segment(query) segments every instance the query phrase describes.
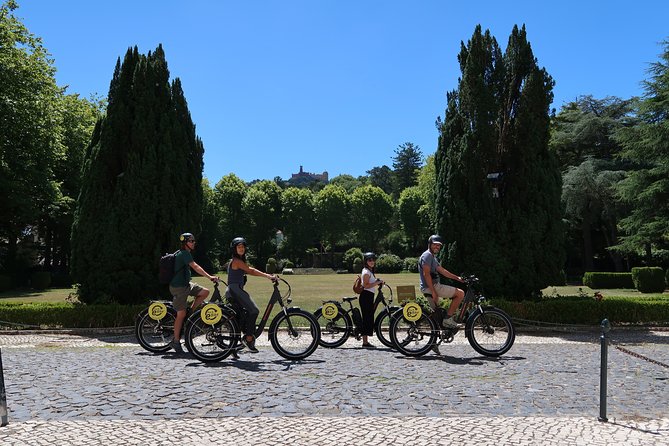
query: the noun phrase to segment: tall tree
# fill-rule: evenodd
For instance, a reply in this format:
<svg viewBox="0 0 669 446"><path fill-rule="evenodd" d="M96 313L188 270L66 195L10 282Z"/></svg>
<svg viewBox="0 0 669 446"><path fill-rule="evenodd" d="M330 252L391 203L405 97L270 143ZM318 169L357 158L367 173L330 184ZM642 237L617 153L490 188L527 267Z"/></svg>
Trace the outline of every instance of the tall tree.
<svg viewBox="0 0 669 446"><path fill-rule="evenodd" d="M409 243L410 252L418 254L421 247L424 247L426 241L430 234L430 224L428 216L424 211L426 204L425 198L422 192L418 186L413 186L402 190L398 204L398 211L400 220L404 234Z"/></svg>
<svg viewBox="0 0 669 446"><path fill-rule="evenodd" d="M438 121L440 136L435 162L437 175L436 196L437 230L451 242L448 250L448 265L455 271L473 271L480 275L491 294L512 297L525 297L559 280L564 257L561 198L561 178L556 158L548 149L549 127L549 107L552 100L553 80L544 69L539 68L523 28L514 27L504 55L492 35L477 26L468 45L462 44L458 58L462 75L455 91L448 93L445 121Z"/></svg>
<svg viewBox="0 0 669 446"><path fill-rule="evenodd" d="M351 227L350 210L350 200L346 191L343 187L336 185L329 185L317 193L314 199L314 210L317 224L320 230L325 245L329 245L334 249Z"/></svg>
<svg viewBox="0 0 669 446"><path fill-rule="evenodd" d="M422 164L422 153L419 147L410 142L406 142L395 149L395 155L393 158L394 197L397 198L401 194L402 190L417 184L417 179L420 168Z"/></svg>
<svg viewBox="0 0 669 446"><path fill-rule="evenodd" d="M244 235L255 255L259 266L263 266L269 256L271 249L271 243L276 232L275 217L275 211L273 207L272 199L262 186L258 187L259 182L249 188L242 202L242 209L246 223L246 230Z"/></svg>
<svg viewBox="0 0 669 446"><path fill-rule="evenodd" d="M16 272L17 245L23 234L27 232L58 198L59 190L54 174L54 163L64 155L61 130L59 123L59 108L62 92L55 83L55 71L48 53L40 39L32 34L14 14L18 3L10 0L0 4L0 240L6 241L5 255L0 258L0 269L7 269L11 274Z"/></svg>
<svg viewBox="0 0 669 446"><path fill-rule="evenodd" d="M388 194L392 194L394 189L394 181L393 170L389 167L385 165L379 167L374 167L367 172L369 179L369 184L381 188L384 192Z"/></svg>
<svg viewBox="0 0 669 446"><path fill-rule="evenodd" d="M366 250L376 250L383 237L387 235L391 228L390 223L394 213L394 207L390 196L377 187L369 185L357 188L351 196L351 214L353 218L353 230L357 237L358 243Z"/></svg>
<svg viewBox="0 0 669 446"><path fill-rule="evenodd" d="M118 60L110 86L107 113L96 125L84 165L82 189L78 200L72 234L72 271L79 284L80 299L86 303L109 299L122 303L141 302L158 294L157 261L161 254L178 246L178 234L186 231L198 234L202 211L202 192L203 144L196 135L179 79L170 82L163 48L159 45L155 52L140 56L136 47L128 50L122 63Z"/></svg>
<svg viewBox="0 0 669 446"><path fill-rule="evenodd" d="M220 212L220 238L219 242L222 248L221 255L219 260L222 264L228 261L231 255L229 245L233 238L243 235L244 221L242 206L243 201L248 189L246 183L234 174L229 174L220 179L214 189L214 201Z"/></svg>
<svg viewBox="0 0 669 446"><path fill-rule="evenodd" d="M652 63L649 69L649 79L644 81L644 95L638 106L637 116L640 122L634 126L620 129L617 134L617 139L623 147L620 157L636 165L619 187L619 195L632 206L632 213L620 221L624 234L617 248L623 252L642 252L647 263L652 263L652 252L657 248L665 249L669 248L669 146L667 142L669 138L669 39L662 43L664 49L659 61Z"/></svg>
<svg viewBox="0 0 669 446"><path fill-rule="evenodd" d="M282 245L281 250L292 258L299 265L304 258L306 250L314 245L318 236L316 227L314 223L315 218L313 200L313 193L308 189L304 189L293 187L289 187L282 192L282 211L285 222L284 231L285 238Z"/></svg>

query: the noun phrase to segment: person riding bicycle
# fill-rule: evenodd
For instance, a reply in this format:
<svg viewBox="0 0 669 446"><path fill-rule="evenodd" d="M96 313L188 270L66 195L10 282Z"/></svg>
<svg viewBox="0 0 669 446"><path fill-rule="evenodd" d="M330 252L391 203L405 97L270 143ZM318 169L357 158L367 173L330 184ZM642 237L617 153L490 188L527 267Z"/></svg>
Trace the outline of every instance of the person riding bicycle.
<svg viewBox="0 0 669 446"><path fill-rule="evenodd" d="M361 275L363 290L360 295L359 302L362 318L362 325L359 330L362 336L362 346L369 348L375 347L368 342L368 336L373 336L374 316L374 287L382 286L384 282L376 277L374 273L376 258L376 254L372 252L368 252L363 255L363 260L364 266Z"/></svg>
<svg viewBox="0 0 669 446"><path fill-rule="evenodd" d="M447 311L447 318L442 321L445 328L453 328L457 327L457 323L454 319L454 315L458 308L464 297L464 290L440 283L439 273L449 278L461 282L465 282L462 278L452 273L441 266L436 258L442 247L443 243L442 237L438 235L431 235L428 240L428 249L419 257L418 265L420 280L420 289L427 299L433 311L434 320L441 327L442 314L439 304L439 298L451 298L453 299Z"/></svg>
<svg viewBox="0 0 669 446"><path fill-rule="evenodd" d="M191 268L203 277L206 277L213 282L217 282L218 278L209 274L199 265L193 259L192 253L196 242L195 237L190 233L186 232L181 234L179 238L181 243L181 247L175 257L175 274L170 282L169 287L170 294L173 296L173 306L177 313L174 324L174 337L170 344L176 353L184 353L180 341L180 332L187 314L187 302L188 296L194 296L195 298L191 306L191 310L196 309L206 298L209 294L209 290L191 281Z"/></svg>
<svg viewBox="0 0 669 446"><path fill-rule="evenodd" d="M242 329L244 333L241 340L243 345L253 353L259 352L255 346L255 338L256 320L259 313L259 309L249 294L243 289L246 281L246 274L267 278L273 281L277 280L277 276L264 273L250 266L246 262L247 241L242 237L235 237L230 244L232 258L227 267L228 277L228 287L226 291L226 295L231 298L244 309L247 313Z"/></svg>

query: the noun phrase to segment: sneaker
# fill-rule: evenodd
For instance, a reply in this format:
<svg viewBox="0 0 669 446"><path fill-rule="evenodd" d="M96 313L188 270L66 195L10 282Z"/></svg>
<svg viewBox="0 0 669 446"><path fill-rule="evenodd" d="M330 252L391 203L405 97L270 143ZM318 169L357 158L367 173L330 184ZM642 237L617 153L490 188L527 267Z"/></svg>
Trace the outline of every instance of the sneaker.
<svg viewBox="0 0 669 446"><path fill-rule="evenodd" d="M457 322L455 320L455 316L451 316L450 318L444 319L442 324L444 327L445 328L457 328L458 326Z"/></svg>
<svg viewBox="0 0 669 446"><path fill-rule="evenodd" d="M179 354L183 354L185 352L184 351L179 340L173 340L170 342L170 346L173 350L174 348L175 353Z"/></svg>
<svg viewBox="0 0 669 446"><path fill-rule="evenodd" d="M362 346L364 348L374 348L376 347L372 344L368 342L367 343L363 343Z"/></svg>
<svg viewBox="0 0 669 446"><path fill-rule="evenodd" d="M252 353L258 353L259 351L255 346L255 340L251 341L247 340L246 336L243 336L241 340L242 344Z"/></svg>
<svg viewBox="0 0 669 446"><path fill-rule="evenodd" d="M441 356L441 354L440 352L437 344L434 344L431 348L431 349L437 356Z"/></svg>

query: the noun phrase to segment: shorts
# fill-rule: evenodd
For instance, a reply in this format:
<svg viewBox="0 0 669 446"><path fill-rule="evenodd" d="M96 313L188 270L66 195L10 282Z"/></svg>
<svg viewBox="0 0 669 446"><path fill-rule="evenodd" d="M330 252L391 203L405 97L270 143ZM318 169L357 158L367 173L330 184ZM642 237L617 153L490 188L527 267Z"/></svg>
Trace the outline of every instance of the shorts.
<svg viewBox="0 0 669 446"><path fill-rule="evenodd" d="M188 286L182 287L174 287L170 286L169 289L170 293L173 297L173 306L176 311L181 311L186 309L187 305L187 300L188 296L196 296L204 289L200 285L190 282Z"/></svg>
<svg viewBox="0 0 669 446"><path fill-rule="evenodd" d="M438 295L438 297L443 298L453 298L455 294L457 289L454 287L439 283L434 285ZM421 289L421 292L425 294L431 295L430 289ZM434 304L432 299L429 299L430 306L433 306Z"/></svg>

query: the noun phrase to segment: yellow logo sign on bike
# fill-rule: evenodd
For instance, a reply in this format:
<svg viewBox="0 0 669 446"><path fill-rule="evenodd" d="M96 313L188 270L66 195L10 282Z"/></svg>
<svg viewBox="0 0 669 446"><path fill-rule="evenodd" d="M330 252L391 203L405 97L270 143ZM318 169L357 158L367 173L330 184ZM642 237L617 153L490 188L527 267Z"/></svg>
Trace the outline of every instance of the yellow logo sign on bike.
<svg viewBox="0 0 669 446"><path fill-rule="evenodd" d="M338 313L338 309L336 305L332 303L327 303L323 305L322 310L322 314L324 318L331 320L337 317Z"/></svg>
<svg viewBox="0 0 669 446"><path fill-rule="evenodd" d="M154 320L158 321L164 318L167 313L167 309L166 305L160 302L154 302L149 306L148 313L149 317Z"/></svg>
<svg viewBox="0 0 669 446"><path fill-rule="evenodd" d="M414 322L420 319L422 315L422 309L418 303L412 302L408 302L403 308L403 316L407 321Z"/></svg>
<svg viewBox="0 0 669 446"><path fill-rule="evenodd" d="M222 317L222 312L219 306L211 303L204 306L201 311L201 318L203 322L209 325L214 325L219 322Z"/></svg>

